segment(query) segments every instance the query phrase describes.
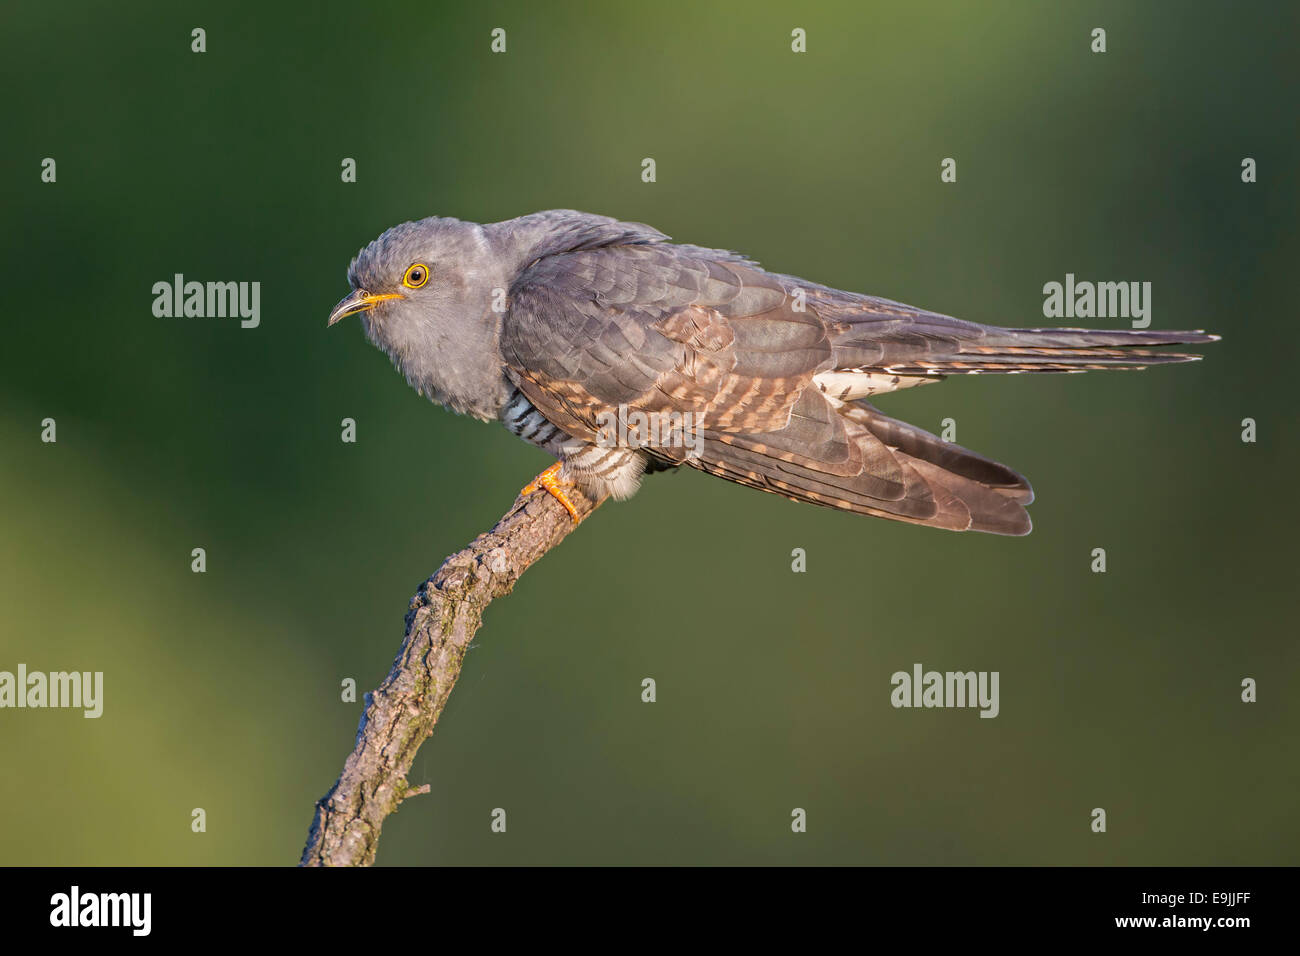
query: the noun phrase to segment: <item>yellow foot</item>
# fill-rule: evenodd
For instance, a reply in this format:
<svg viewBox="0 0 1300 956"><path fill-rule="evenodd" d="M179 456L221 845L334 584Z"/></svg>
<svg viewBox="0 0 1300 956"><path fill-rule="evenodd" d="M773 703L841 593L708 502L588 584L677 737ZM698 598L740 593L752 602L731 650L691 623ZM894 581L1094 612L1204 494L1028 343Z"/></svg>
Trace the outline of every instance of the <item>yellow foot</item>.
<svg viewBox="0 0 1300 956"><path fill-rule="evenodd" d="M576 508L569 498L565 490L565 484L573 487L572 483L565 481L558 476L562 467L562 462L557 462L540 474L531 482L521 490L520 495L528 495L540 490L545 490L563 505L576 523L582 520Z"/></svg>

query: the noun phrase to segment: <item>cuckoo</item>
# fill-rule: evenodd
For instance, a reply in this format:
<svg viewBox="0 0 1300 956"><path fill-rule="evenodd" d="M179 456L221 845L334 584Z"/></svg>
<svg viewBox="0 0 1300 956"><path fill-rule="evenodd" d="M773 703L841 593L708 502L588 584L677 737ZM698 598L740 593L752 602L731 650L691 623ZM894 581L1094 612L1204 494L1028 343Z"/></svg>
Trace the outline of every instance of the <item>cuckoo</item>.
<svg viewBox="0 0 1300 956"><path fill-rule="evenodd" d="M358 312L365 332L420 394L458 413L496 422L558 459L523 491L549 491L578 518L566 491L577 485L594 498L631 496L645 473L685 466L798 501L937 528L1019 535L1029 533L1032 490L1025 478L1006 466L878 411L868 400L877 395L937 382L952 375L1076 372L1189 362L1201 356L1158 347L1216 341L1204 331L1088 330L1077 328L1004 328L965 321L874 296L851 293L771 271L735 252L675 243L652 226L569 210L551 210L487 225L438 216L394 226L361 250L347 270L351 292L331 311L329 325Z"/></svg>

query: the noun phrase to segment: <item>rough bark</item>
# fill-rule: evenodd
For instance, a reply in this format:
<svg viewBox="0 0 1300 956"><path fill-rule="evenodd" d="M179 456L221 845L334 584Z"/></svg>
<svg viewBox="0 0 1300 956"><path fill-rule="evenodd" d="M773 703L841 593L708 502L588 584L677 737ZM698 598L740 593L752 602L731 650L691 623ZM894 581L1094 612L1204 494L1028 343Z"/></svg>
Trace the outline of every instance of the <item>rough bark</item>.
<svg viewBox="0 0 1300 956"><path fill-rule="evenodd" d="M479 536L465 549L448 557L412 599L407 615L404 640L388 676L377 690L367 694L355 745L332 789L318 802L300 866L370 865L374 860L383 822L405 799L429 788L412 788L405 779L420 745L431 735L460 672L465 652L481 624L484 610L492 600L508 594L524 571L566 537L576 526L571 516L551 495L539 492L519 499L491 530ZM582 517L588 515L599 503L574 490L569 495Z"/></svg>

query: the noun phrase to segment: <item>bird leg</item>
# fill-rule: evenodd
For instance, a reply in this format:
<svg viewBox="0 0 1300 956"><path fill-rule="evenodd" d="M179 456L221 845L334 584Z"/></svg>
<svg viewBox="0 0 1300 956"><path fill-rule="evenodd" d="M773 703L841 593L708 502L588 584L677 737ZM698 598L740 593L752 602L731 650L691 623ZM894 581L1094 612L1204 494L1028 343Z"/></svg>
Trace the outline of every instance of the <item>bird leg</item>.
<svg viewBox="0 0 1300 956"><path fill-rule="evenodd" d="M559 477L563 462L557 462L540 474L520 491L520 495L528 495L540 490L545 490L563 505L576 523L582 520L576 508L567 495L565 485L576 487L572 482L568 482Z"/></svg>

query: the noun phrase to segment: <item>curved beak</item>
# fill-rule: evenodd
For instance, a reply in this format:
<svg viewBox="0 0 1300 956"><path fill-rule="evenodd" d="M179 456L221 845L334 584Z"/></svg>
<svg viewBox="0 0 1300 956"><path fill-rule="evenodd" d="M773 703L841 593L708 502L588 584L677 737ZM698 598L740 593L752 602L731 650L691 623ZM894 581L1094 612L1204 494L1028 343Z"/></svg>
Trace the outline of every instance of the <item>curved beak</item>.
<svg viewBox="0 0 1300 956"><path fill-rule="evenodd" d="M380 302L387 300L405 298L401 293L373 294L359 289L354 291L338 303L332 311L328 319L327 326L332 326L344 317L372 309Z"/></svg>

